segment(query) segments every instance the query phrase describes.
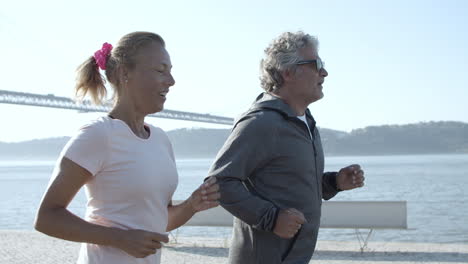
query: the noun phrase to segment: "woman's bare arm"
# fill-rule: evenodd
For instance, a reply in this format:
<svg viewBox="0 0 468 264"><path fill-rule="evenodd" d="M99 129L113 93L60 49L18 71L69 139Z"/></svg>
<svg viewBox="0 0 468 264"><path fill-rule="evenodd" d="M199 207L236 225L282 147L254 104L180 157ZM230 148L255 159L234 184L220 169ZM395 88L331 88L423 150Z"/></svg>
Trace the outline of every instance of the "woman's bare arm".
<svg viewBox="0 0 468 264"><path fill-rule="evenodd" d="M34 226L36 230L51 236L72 241L112 246L123 250L135 257L145 257L150 254L154 254L161 246L160 242L169 242L166 235L140 230L123 230L116 228L102 226L90 223L84 220L70 212L67 207L76 194L83 185L92 178L91 173L72 161L64 157L61 161L59 169L54 179L48 188L41 202L36 218Z"/></svg>

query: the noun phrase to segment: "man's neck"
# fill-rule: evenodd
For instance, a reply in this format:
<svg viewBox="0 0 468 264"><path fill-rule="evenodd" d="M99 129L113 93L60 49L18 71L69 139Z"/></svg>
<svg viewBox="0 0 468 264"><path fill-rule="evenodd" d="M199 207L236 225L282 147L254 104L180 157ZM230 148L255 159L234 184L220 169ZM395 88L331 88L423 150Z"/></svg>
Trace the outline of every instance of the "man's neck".
<svg viewBox="0 0 468 264"><path fill-rule="evenodd" d="M295 113L297 116L301 116L305 114L305 110L307 109L307 105L301 104L298 100L294 100L291 95L285 92L282 92L282 90L280 87L279 91L275 92L270 92L271 95L276 97L282 100L291 107L291 108ZM283 91L285 90L284 88Z"/></svg>

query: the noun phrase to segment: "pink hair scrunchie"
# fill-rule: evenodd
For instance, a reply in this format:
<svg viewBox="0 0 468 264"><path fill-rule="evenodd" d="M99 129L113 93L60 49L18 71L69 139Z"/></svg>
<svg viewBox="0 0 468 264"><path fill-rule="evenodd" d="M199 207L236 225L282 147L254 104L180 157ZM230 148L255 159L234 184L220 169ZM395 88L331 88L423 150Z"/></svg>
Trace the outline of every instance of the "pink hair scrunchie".
<svg viewBox="0 0 468 264"><path fill-rule="evenodd" d="M106 68L106 63L109 56L113 47L112 45L106 42L102 45L102 48L94 53L94 56L93 56L96 62L96 63L100 69L105 70Z"/></svg>

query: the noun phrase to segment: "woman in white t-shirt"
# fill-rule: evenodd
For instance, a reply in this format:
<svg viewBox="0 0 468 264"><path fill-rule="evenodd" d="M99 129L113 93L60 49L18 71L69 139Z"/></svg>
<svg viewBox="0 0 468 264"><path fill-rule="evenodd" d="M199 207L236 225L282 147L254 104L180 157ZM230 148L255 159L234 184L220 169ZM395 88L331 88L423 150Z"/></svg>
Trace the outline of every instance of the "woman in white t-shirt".
<svg viewBox="0 0 468 264"><path fill-rule="evenodd" d="M167 136L162 130L144 122L145 116L162 110L169 88L176 83L171 74L171 61L163 40L159 35L148 32L134 32L124 36L115 48L107 43L79 67L76 90L78 96L84 97L88 93L97 104L106 96L105 82L98 69L103 70L114 91L114 106L107 116L102 117L82 127L63 149L37 214L35 228L39 231L51 236L83 243L79 255L78 263L146 263L150 264L160 263L160 254L161 243L168 243L166 232L175 229L187 222L195 213L218 205L219 193L215 178L207 180L184 202L179 205L173 205L171 199L177 185L178 179L173 151ZM79 190L84 185L88 201L85 219L76 216L66 209L70 202Z"/></svg>

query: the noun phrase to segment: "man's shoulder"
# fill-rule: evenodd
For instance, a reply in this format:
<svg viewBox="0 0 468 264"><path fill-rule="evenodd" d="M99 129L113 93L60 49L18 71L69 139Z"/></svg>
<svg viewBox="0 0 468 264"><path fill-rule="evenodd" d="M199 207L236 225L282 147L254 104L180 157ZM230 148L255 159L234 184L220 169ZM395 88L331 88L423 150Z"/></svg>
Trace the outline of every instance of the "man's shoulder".
<svg viewBox="0 0 468 264"><path fill-rule="evenodd" d="M234 130L251 130L259 134L263 132L267 133L272 131L279 127L283 126L284 117L279 113L275 111L266 109L257 109L259 110L249 111L242 115L235 123Z"/></svg>

